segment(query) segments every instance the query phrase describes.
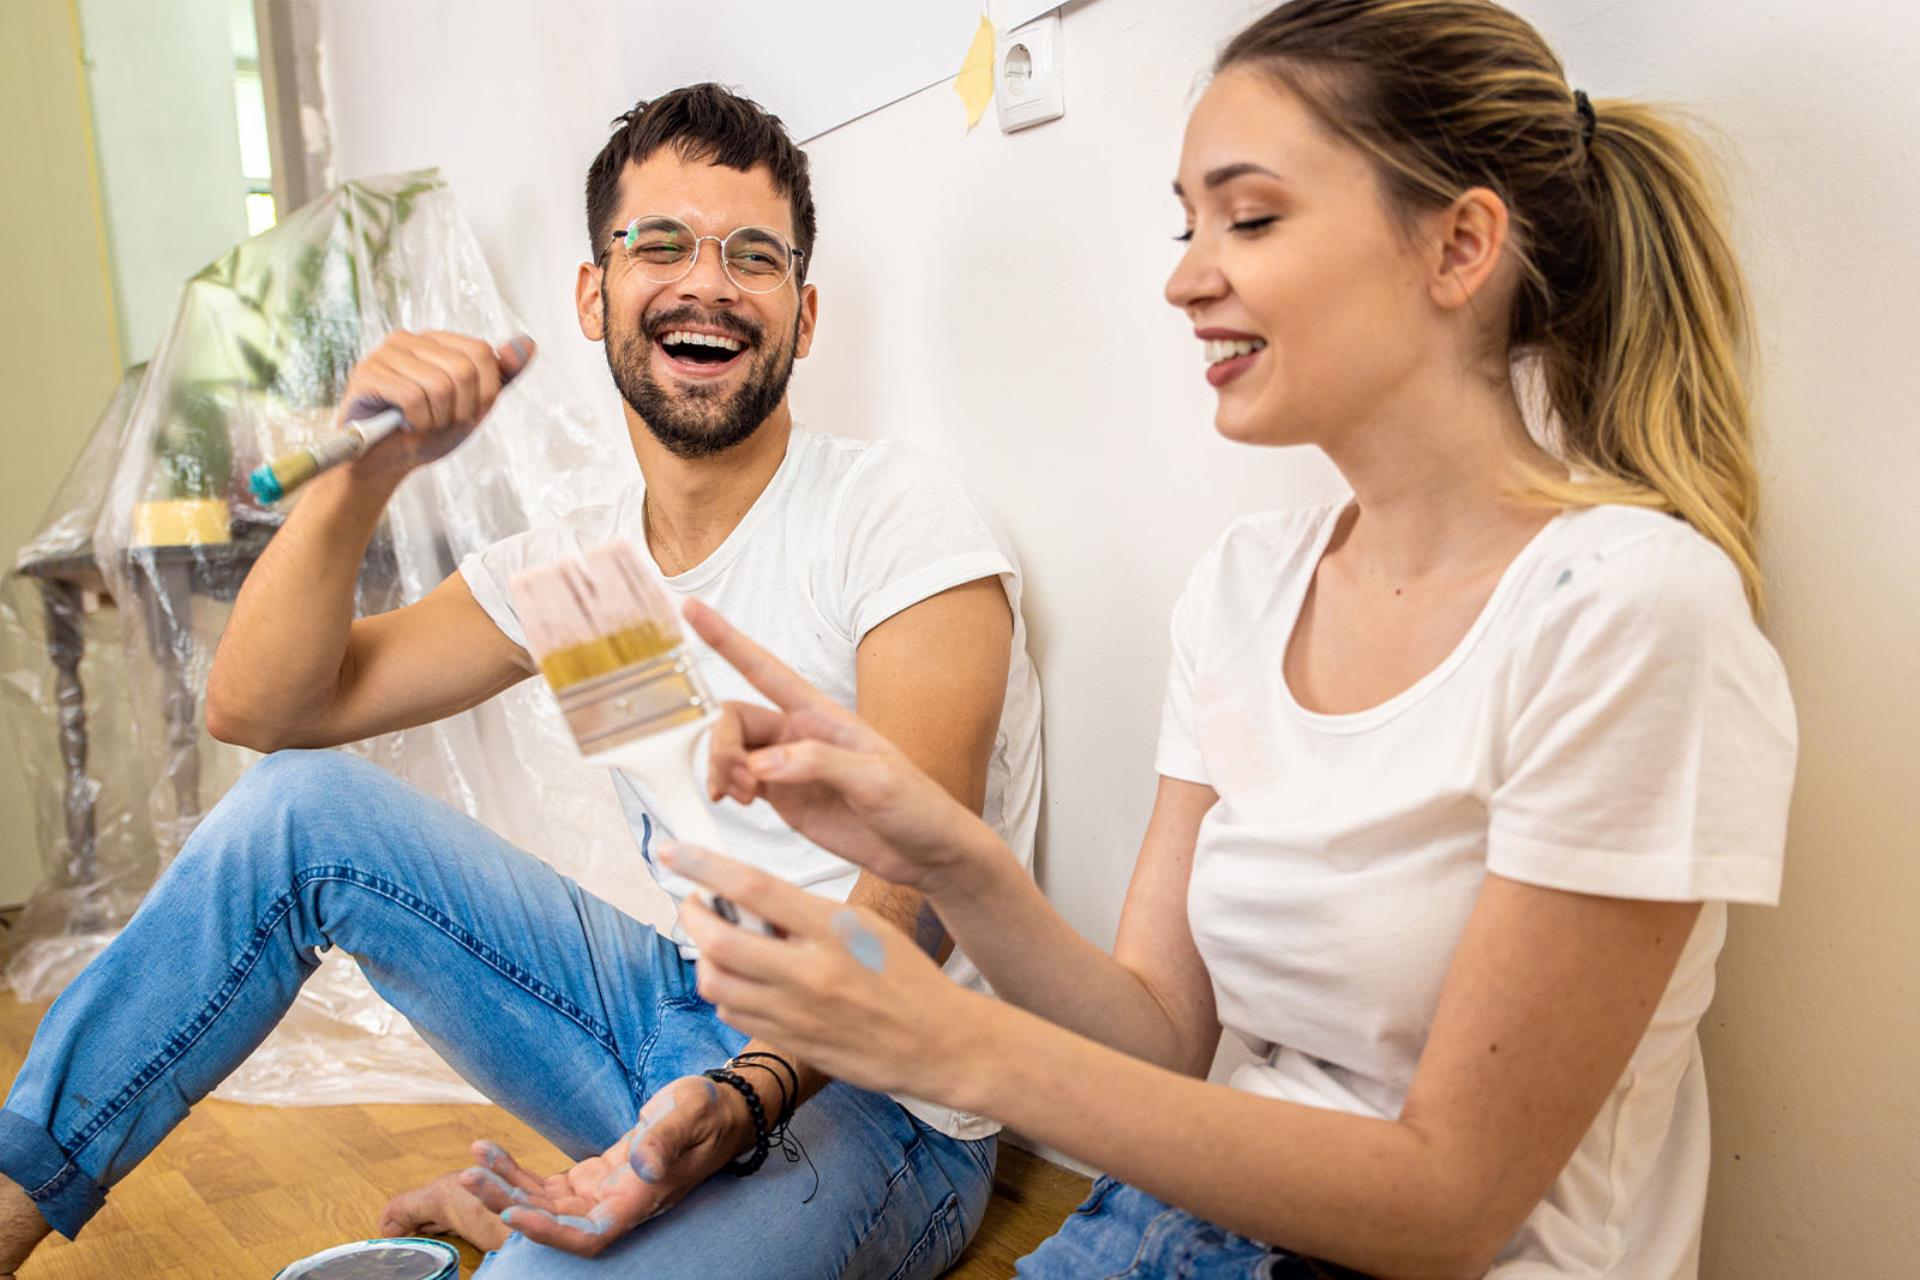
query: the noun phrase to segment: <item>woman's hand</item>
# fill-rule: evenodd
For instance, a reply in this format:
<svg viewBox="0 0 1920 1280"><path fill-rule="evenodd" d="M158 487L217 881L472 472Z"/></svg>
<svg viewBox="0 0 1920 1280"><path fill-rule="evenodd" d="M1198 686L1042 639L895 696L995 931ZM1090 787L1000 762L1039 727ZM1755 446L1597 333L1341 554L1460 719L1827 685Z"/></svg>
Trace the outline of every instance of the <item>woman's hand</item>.
<svg viewBox="0 0 1920 1280"><path fill-rule="evenodd" d="M723 921L690 896L681 903L681 925L699 949L698 989L729 1026L785 1046L817 1069L863 1088L909 1094L949 1105L966 1105L954 1095L976 1076L970 1059L983 1047L980 1025L996 1004L954 984L909 938L872 912L818 896L722 856L686 845L666 844L659 854L670 868L770 922L782 936L769 938Z"/></svg>
<svg viewBox="0 0 1920 1280"><path fill-rule="evenodd" d="M820 692L704 604L688 600L683 613L693 629L775 706L727 702L711 736L708 786L711 799L727 796L744 805L764 797L798 833L885 879L932 895L978 860L1012 856L993 831L868 724Z"/></svg>

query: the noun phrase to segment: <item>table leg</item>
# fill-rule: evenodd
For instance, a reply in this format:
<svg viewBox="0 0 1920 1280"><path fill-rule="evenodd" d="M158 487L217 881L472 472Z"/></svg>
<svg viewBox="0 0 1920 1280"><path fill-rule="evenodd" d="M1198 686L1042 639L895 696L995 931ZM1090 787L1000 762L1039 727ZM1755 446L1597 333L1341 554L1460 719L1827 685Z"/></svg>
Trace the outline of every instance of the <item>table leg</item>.
<svg viewBox="0 0 1920 1280"><path fill-rule="evenodd" d="M39 582L45 607L48 651L56 672L55 704L59 728L60 753L65 772L63 799L69 876L78 886L92 883L97 873L95 798L96 790L86 774L89 744L84 690L79 673L85 642L81 628L82 590L72 583L43 579Z"/></svg>
<svg viewBox="0 0 1920 1280"><path fill-rule="evenodd" d="M198 696L192 682L191 659L196 642L192 627L192 566L185 562L148 561L136 564L133 578L140 595L149 644L159 670L167 748L164 767L175 797L175 826L161 851L163 859L170 860L201 817Z"/></svg>

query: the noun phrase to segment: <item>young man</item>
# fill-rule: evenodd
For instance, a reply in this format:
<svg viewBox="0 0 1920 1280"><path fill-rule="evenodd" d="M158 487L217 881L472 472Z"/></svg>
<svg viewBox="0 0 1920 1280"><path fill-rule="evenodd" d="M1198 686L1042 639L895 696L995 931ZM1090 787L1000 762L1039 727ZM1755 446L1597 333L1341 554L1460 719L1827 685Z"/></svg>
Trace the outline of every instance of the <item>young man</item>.
<svg viewBox="0 0 1920 1280"><path fill-rule="evenodd" d="M622 535L647 548L671 586L714 602L872 722L1027 854L1037 811L1039 704L1018 610L1019 574L1010 550L960 487L912 453L809 433L794 427L785 387L815 333L818 294L805 280L815 229L806 158L759 107L708 84L641 104L622 118L587 178L592 261L579 267L576 295L582 332L604 344L643 479L620 505L489 547L417 604L370 619L351 618L353 575L388 498L407 473L447 453L473 429L531 350L438 333L393 335L353 372L346 399L399 405L411 426L359 461L316 480L246 583L216 657L207 700L214 735L272 752L209 815L122 935L49 1010L0 1118L0 1274L13 1270L50 1225L71 1236L125 1173L269 1032L326 946L341 946L454 1067L582 1163L541 1180L486 1143L475 1147L484 1166L395 1199L382 1230L459 1229L495 1251L484 1276L937 1276L976 1227L990 1187L994 1126L977 1118L831 1083L774 1045L746 1042L697 995L690 952L603 903L452 809L347 755L311 750L418 724L477 705L533 671L505 586L514 571ZM866 875L787 830L766 806L715 811L730 850L799 885L875 908L945 959L956 981L980 982L915 894ZM648 870L661 832L642 790L614 775ZM752 1161L786 1113L812 1162ZM520 1191L503 1224L472 1193L494 1179ZM751 696L717 661L707 668L720 697Z"/></svg>

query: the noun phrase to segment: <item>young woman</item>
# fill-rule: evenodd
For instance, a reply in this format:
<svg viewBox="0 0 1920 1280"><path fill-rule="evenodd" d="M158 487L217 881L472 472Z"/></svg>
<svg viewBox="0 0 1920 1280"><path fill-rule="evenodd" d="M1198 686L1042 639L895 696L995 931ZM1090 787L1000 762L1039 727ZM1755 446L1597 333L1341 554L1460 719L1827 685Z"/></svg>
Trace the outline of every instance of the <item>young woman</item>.
<svg viewBox="0 0 1920 1280"><path fill-rule="evenodd" d="M1771 902L1777 893L1796 732L1781 665L1759 630L1747 408L1736 366L1743 288L1690 143L1646 107L1576 94L1537 33L1506 10L1473 0L1295 0L1232 40L1188 126L1177 182L1190 242L1166 292L1208 344L1221 433L1251 445L1316 444L1338 464L1353 493L1326 507L1239 520L1202 559L1175 609L1156 798L1111 957L1072 933L989 830L873 733L697 605L688 617L779 709L737 707L715 747L714 793L770 800L802 833L923 893L1004 1002L961 991L909 940L864 912L822 902L722 858L683 848L673 865L786 931L769 940L691 907L684 923L701 948L701 989L728 1022L849 1081L987 1114L1110 1173L1058 1235L1022 1263L1022 1276L1626 1276L1650 1280L1694 1276L1707 1169L1706 1099L1696 1037L1731 901ZM1222 1087L1203 1080L1223 1026L1260 1055ZM1549 427L1528 432L1530 388Z"/></svg>

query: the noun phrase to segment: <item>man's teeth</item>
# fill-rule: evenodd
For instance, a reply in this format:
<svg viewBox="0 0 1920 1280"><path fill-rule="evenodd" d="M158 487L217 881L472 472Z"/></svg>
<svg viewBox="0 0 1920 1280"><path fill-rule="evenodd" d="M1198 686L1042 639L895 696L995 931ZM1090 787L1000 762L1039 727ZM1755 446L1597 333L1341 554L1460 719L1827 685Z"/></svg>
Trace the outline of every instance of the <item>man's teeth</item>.
<svg viewBox="0 0 1920 1280"><path fill-rule="evenodd" d="M1262 350L1267 346L1266 340L1257 339L1227 340L1210 339L1204 341L1205 358L1209 365Z"/></svg>
<svg viewBox="0 0 1920 1280"><path fill-rule="evenodd" d="M744 344L736 339L719 335L681 331L673 331L662 336L659 341L663 345L701 345L715 347L731 352L737 352L743 349Z"/></svg>

